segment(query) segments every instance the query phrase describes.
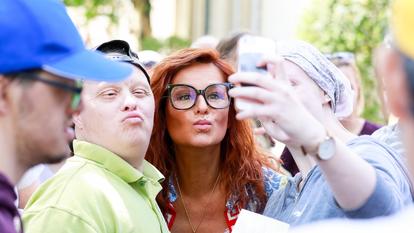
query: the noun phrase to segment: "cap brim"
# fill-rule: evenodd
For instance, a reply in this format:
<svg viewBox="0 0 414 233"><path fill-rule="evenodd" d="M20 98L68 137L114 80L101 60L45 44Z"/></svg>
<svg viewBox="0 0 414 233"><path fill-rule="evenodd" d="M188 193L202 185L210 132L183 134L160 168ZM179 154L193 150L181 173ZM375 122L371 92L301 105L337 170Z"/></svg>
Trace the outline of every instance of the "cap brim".
<svg viewBox="0 0 414 233"><path fill-rule="evenodd" d="M132 69L131 65L124 63L111 61L103 56L100 52L92 51L85 50L85 51L80 52L54 63L43 65L42 69L50 73L66 78L79 80L80 79L86 80L97 81L116 82L121 81L126 78L132 73Z"/></svg>

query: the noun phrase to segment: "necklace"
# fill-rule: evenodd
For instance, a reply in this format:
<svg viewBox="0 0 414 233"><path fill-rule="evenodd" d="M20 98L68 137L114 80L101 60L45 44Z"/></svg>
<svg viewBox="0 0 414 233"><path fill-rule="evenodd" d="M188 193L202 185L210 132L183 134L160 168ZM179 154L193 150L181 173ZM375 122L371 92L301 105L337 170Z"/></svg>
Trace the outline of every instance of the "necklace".
<svg viewBox="0 0 414 233"><path fill-rule="evenodd" d="M193 233L196 233L198 229L203 221L206 213L207 207L208 206L210 202L214 192L217 186L220 176L220 174L219 174L216 179L215 183L206 203L203 209L202 216L200 222L196 225L198 226L194 227L191 221L190 216L186 207L183 195L182 194L181 189L179 184L177 175L175 175L175 177L179 193L181 202L184 208L187 220L190 226Z"/></svg>

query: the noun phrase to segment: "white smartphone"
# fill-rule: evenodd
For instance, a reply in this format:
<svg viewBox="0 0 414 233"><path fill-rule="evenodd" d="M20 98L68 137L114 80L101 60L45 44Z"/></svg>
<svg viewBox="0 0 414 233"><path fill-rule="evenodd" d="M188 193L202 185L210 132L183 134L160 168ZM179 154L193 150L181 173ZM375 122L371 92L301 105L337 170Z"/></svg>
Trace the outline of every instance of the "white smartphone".
<svg viewBox="0 0 414 233"><path fill-rule="evenodd" d="M254 72L264 74L267 72L266 67L258 67L257 64L260 60L267 56L272 56L276 55L277 49L276 43L273 39L258 36L246 35L239 39L238 44L238 72ZM245 103L249 100L242 99L238 99L235 101L235 105L238 110L241 110L245 109ZM240 85L245 86L252 86L252 84L245 84L241 83Z"/></svg>
<svg viewBox="0 0 414 233"><path fill-rule="evenodd" d="M239 39L238 44L238 72L251 72L266 73L266 67L257 67L256 65L263 57L267 56L276 55L276 43L273 39L258 36L246 35Z"/></svg>

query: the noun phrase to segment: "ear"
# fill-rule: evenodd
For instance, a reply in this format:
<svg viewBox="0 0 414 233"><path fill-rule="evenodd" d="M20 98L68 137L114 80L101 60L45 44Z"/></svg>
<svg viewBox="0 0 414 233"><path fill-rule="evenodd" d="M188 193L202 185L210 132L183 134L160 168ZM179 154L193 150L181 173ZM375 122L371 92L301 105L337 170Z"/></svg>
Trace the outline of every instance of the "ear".
<svg viewBox="0 0 414 233"><path fill-rule="evenodd" d="M320 100L323 107L324 106L330 106L328 107L332 108L332 103L331 103L332 101L329 96L329 95L325 93L325 92L321 90Z"/></svg>
<svg viewBox="0 0 414 233"><path fill-rule="evenodd" d="M389 49L384 49L377 54L378 58L378 64L377 62L378 75L382 78L384 83L384 87L387 99L387 103L392 113L396 116L400 118L404 118L409 116L410 112L409 105L410 105L409 96L403 62L398 52L392 49L388 48Z"/></svg>
<svg viewBox="0 0 414 233"><path fill-rule="evenodd" d="M3 114L7 111L8 101L7 92L7 88L9 88L10 82L10 80L9 80L2 75L0 73L0 115L5 115Z"/></svg>
<svg viewBox="0 0 414 233"><path fill-rule="evenodd" d="M324 94L323 97L323 104L330 104L331 100L331 98L326 94Z"/></svg>

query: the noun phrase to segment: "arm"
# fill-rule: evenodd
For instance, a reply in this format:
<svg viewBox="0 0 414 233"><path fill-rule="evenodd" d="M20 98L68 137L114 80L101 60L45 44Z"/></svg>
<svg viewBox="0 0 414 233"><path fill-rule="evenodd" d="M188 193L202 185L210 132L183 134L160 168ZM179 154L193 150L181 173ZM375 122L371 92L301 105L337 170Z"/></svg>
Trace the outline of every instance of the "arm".
<svg viewBox="0 0 414 233"><path fill-rule="evenodd" d="M377 181L377 176L374 167L353 151L343 142L341 140L335 139L335 153L333 157L328 160L321 160L317 158L317 149L326 136L326 130L315 118L315 122L312 125L313 136L301 143L309 153L308 156L312 156L320 168L327 182L331 189L335 199L340 207L345 210L353 210L361 207L369 198L374 192Z"/></svg>
<svg viewBox="0 0 414 233"><path fill-rule="evenodd" d="M229 93L232 97L239 98L243 98L255 100L249 103L249 107L236 115L237 119L256 118L267 120L275 122L265 129L271 136L280 141L295 148L305 147L307 151L315 151L318 146L324 139L327 133L325 128L304 106L296 95L294 90L285 79L276 79L269 75L263 75L248 73L238 73L230 77L230 81L236 83L242 83L255 84L255 87L249 87L233 88ZM338 139L336 141L335 155L330 160L322 161L315 159L321 168L327 181L331 188L335 198L340 207L346 210L352 210L361 207L370 197L374 193L377 182L377 176L374 167L354 152ZM279 64L274 64L275 68Z"/></svg>
<svg viewBox="0 0 414 233"><path fill-rule="evenodd" d="M336 153L331 159L324 161L316 159L323 173L326 180L330 187L339 206L345 210L353 210L361 207L369 198L374 192L377 180L377 176L374 167L372 166L366 161L355 153L342 142L338 140L336 142Z"/></svg>

